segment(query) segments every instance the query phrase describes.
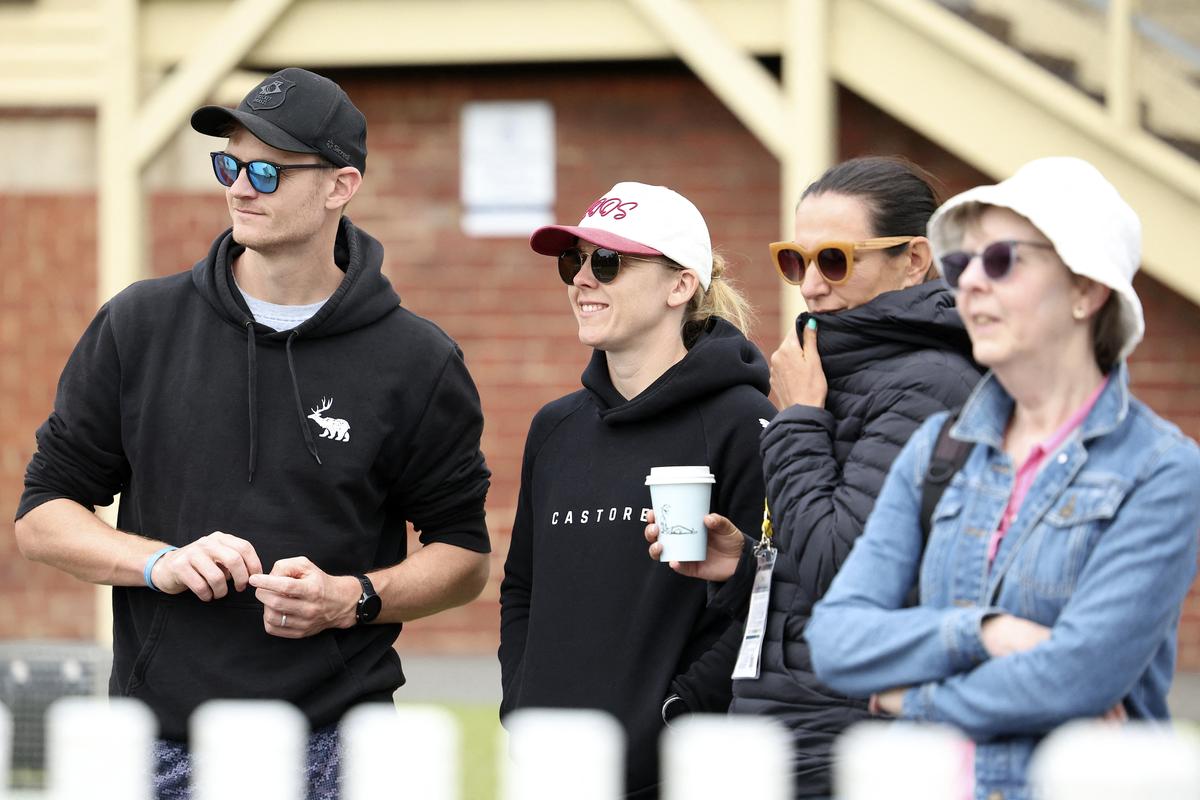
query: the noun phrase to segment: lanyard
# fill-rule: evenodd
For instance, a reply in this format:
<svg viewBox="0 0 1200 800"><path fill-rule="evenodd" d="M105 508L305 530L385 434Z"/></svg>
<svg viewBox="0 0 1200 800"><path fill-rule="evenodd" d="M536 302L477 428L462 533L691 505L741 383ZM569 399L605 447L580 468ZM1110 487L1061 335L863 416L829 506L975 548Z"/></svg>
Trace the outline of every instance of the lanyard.
<svg viewBox="0 0 1200 800"><path fill-rule="evenodd" d="M761 650L768 615L771 580L777 552L772 542L774 532L768 504L765 498L760 540L753 549L757 564L744 634L732 675L733 680L758 679L760 672Z"/></svg>

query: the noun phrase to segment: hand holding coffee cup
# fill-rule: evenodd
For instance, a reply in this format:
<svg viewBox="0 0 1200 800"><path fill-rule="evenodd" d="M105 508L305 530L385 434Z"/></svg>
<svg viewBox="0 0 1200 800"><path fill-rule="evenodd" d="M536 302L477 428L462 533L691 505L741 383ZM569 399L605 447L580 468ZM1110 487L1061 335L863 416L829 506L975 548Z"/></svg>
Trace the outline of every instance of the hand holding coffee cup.
<svg viewBox="0 0 1200 800"><path fill-rule="evenodd" d="M735 572L743 551L750 540L727 518L714 512L704 516L703 522L707 531L707 552L704 561L693 562L673 560L669 562L671 568L682 576L717 582L728 580ZM652 511L644 533L646 540L650 543L649 552L651 559L658 561L668 561L661 557L663 546L659 541L659 528Z"/></svg>

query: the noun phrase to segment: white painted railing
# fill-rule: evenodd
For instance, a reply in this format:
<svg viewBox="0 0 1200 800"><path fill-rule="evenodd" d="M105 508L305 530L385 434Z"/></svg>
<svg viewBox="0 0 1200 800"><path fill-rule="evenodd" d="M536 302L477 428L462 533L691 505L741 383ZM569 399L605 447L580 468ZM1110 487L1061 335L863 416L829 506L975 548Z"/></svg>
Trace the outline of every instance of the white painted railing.
<svg viewBox="0 0 1200 800"><path fill-rule="evenodd" d="M1161 800L1195 800L1200 797L1200 734L1181 735L1165 727L1126 725L1121 727L1092 722L1067 725L1056 731L1042 743L1031 766L1033 780L1051 800L1129 800L1134 797Z"/></svg>
<svg viewBox="0 0 1200 800"><path fill-rule="evenodd" d="M1074 722L1051 735L1036 753L1031 776L1043 800L1112 800L1143 797L1158 800L1194 800L1200 796L1200 737L1167 727ZM378 800L383 797L418 797L424 800L460 800L460 735L451 713L436 707L379 705L355 708L341 723L343 800ZM303 718L293 707L277 702L220 701L201 706L191 721L194 754L193 793L195 800L250 796L258 800L299 800L304 797L303 766L307 729ZM616 800L621 796L625 737L616 722L598 711L521 711L509 718L509 736L498 744L502 800ZM137 701L71 698L57 702L48 714L48 786L43 794L22 793L20 797L56 800L150 800L154 717ZM791 797L790 736L777 722L764 718L699 715L682 719L662 736L664 800L787 800ZM840 800L960 800L964 795L964 739L948 728L870 722L852 730L838 742L835 780ZM12 728L7 710L0 706L0 800L5 799Z"/></svg>
<svg viewBox="0 0 1200 800"><path fill-rule="evenodd" d="M970 796L970 777L964 773L968 763L964 755L968 746L962 736L952 729L936 726L920 726L909 723L864 723L848 731L837 743L834 779L839 798L847 800L960 800Z"/></svg>

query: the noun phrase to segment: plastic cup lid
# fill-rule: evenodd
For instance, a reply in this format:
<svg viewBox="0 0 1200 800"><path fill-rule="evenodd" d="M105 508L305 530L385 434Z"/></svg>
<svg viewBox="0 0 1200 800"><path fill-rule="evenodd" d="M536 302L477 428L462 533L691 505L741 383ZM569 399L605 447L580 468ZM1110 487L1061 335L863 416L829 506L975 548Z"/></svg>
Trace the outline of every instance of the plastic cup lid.
<svg viewBox="0 0 1200 800"><path fill-rule="evenodd" d="M708 466L666 466L662 467L652 467L650 473L645 480L645 485L684 484L706 483L710 484L715 483L715 477L709 470Z"/></svg>

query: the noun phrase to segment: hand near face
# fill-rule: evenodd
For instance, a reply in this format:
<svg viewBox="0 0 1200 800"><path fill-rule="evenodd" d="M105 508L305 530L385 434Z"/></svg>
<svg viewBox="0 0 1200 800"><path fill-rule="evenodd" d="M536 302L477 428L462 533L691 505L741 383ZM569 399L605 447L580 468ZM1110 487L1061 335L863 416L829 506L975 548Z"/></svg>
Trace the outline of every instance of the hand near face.
<svg viewBox="0 0 1200 800"><path fill-rule="evenodd" d="M828 392L828 387L817 346L817 331L815 319L810 318L805 327L803 345L799 339L793 325L781 345L772 355L770 361L770 379L772 388L779 399L781 410L796 404L823 408Z"/></svg>
<svg viewBox="0 0 1200 800"><path fill-rule="evenodd" d="M670 567L682 576L720 582L727 580L734 574L745 544L745 537L730 520L718 514L709 514L704 517L704 524L708 530L706 559L701 562L670 562ZM649 522L644 533L646 540L650 543L649 554L652 560L660 560L663 547L658 541L659 531L652 511L648 515Z"/></svg>
<svg viewBox="0 0 1200 800"><path fill-rule="evenodd" d="M301 638L314 635L328 628L347 628L356 624L355 609L361 593L361 585L353 576L330 576L306 558L301 556L281 560L275 563L269 575L254 575L249 583L256 588L255 596L264 606L264 627L268 634L285 638Z"/></svg>
<svg viewBox="0 0 1200 800"><path fill-rule="evenodd" d="M249 585L250 577L262 572L261 562L250 542L223 532L215 531L181 548L166 553L154 565L151 576L154 586L165 594L178 594L190 590L203 602L227 596L228 582L232 581L237 591L242 591Z"/></svg>

